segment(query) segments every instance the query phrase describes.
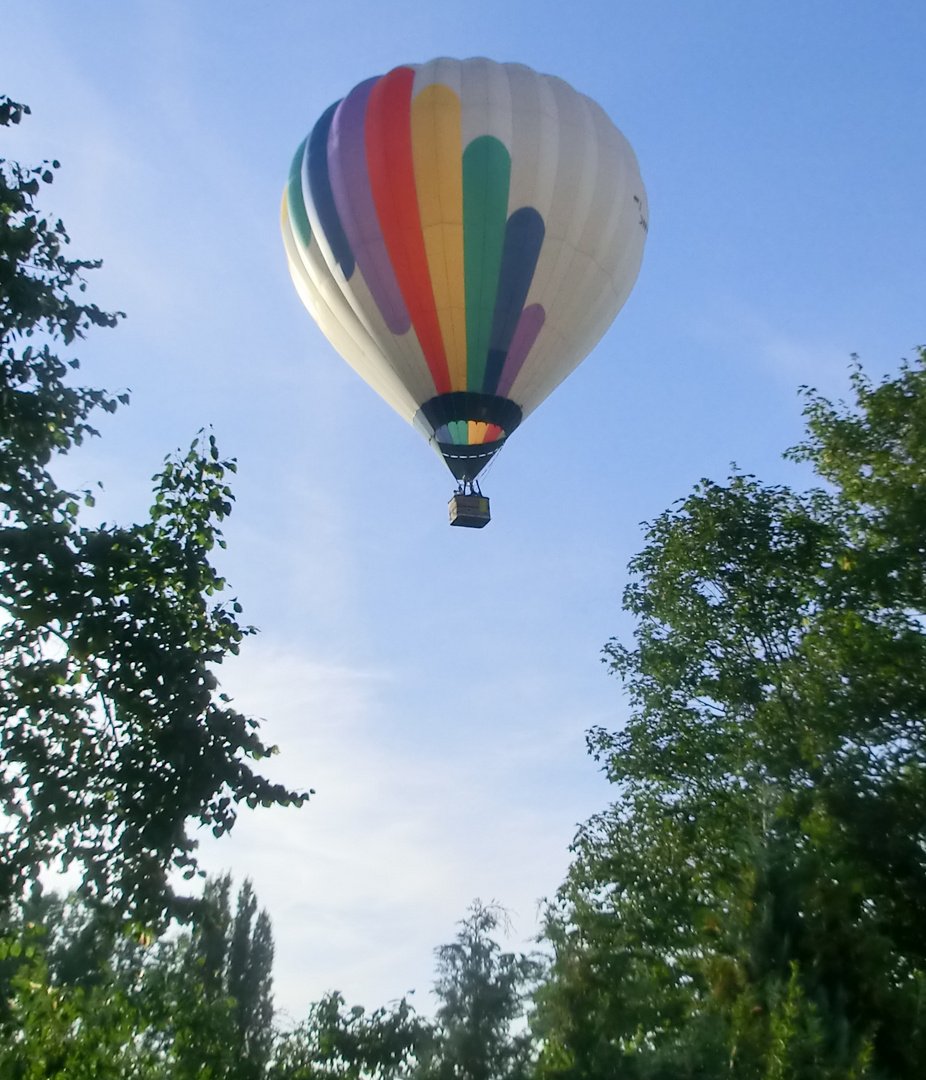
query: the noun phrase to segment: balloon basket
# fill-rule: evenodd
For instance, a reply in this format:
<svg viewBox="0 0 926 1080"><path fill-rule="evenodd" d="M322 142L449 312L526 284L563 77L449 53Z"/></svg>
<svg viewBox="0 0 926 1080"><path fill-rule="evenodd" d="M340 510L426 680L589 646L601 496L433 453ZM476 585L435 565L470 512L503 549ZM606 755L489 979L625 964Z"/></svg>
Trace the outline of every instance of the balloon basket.
<svg viewBox="0 0 926 1080"><path fill-rule="evenodd" d="M465 494L457 491L449 502L449 519L452 526L472 528L483 528L490 520L489 499L481 494Z"/></svg>

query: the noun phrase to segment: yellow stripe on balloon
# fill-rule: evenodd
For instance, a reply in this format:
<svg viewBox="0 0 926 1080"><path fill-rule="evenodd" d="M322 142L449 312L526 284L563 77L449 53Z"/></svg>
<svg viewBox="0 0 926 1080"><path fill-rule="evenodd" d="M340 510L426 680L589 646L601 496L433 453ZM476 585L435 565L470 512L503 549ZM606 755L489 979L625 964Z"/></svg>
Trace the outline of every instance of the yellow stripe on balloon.
<svg viewBox="0 0 926 1080"><path fill-rule="evenodd" d="M430 84L413 99L411 110L412 147L415 182L428 266L453 392L467 389L465 286L463 232L462 144L462 112L460 99L452 89L441 84Z"/></svg>

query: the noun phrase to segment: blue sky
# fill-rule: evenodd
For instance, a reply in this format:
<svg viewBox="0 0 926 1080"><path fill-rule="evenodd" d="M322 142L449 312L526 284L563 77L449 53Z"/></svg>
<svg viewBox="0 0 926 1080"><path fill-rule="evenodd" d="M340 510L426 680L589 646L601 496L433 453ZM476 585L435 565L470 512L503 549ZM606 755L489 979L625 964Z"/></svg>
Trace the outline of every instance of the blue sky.
<svg viewBox="0 0 926 1080"><path fill-rule="evenodd" d="M920 2L677 0L596 3L314 2L32 0L6 10L0 50L4 91L33 107L33 117L4 141L3 156L63 162L44 204L66 220L78 254L105 259L90 288L97 302L129 313L120 330L94 335L81 350L86 382L132 392L132 407L103 422L103 437L61 464L64 483L104 482L99 513L123 522L146 512L150 478L163 456L209 424L240 469L222 566L260 634L221 675L241 707L265 718L265 735L281 747L272 774L319 793L302 811L244 812L230 840L202 843L205 865L250 875L275 924L278 1002L295 1016L329 987L371 1006L430 984L433 947L448 939L472 898L495 899L512 909L516 946L536 931L536 904L562 881L575 824L604 805L609 793L583 748L588 726L621 724L626 704L598 661L604 641L632 629L619 607L627 560L642 544L641 526L704 476L723 477L732 461L770 481L803 483L807 476L779 456L800 434L800 383L843 394L851 351L880 374L925 340L926 10ZM642 271L627 306L591 357L523 426L485 477L494 521L482 532L449 529L445 512L453 481L436 456L335 355L302 308L289 281L278 230L279 200L292 153L322 110L365 77L439 55L515 60L562 77L600 102L636 150L650 202L650 231Z"/></svg>

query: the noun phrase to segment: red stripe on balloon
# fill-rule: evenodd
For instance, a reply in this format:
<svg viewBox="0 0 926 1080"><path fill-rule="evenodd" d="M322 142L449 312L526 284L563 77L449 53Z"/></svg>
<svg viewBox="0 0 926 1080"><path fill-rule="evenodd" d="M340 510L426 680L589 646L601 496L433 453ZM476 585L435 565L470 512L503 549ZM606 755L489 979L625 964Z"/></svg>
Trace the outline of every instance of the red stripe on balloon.
<svg viewBox="0 0 926 1080"><path fill-rule="evenodd" d="M411 97L415 71L404 67L394 69L378 81L370 94L365 121L366 154L372 193L380 226L392 266L438 394L451 392L450 376L431 283L415 185L411 132Z"/></svg>

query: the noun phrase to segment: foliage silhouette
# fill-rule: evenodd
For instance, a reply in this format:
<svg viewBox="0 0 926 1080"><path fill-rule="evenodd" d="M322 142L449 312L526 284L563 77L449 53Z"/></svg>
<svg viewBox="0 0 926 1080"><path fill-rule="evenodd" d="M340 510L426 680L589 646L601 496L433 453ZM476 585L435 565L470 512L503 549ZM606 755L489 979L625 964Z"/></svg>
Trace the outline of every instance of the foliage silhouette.
<svg viewBox="0 0 926 1080"><path fill-rule="evenodd" d="M696 1077L730 1073L747 1077L917 1077L926 1058L926 727L926 352L876 387L856 368L852 409L805 390L808 437L790 456L810 463L828 487L806 492L767 486L738 473L725 485L707 482L649 526L646 548L634 561L624 604L638 619L634 648L611 642L605 658L628 688L633 714L623 730L591 732L590 746L618 791L615 804L584 826L575 843L575 861L548 923L557 958L551 983L541 991L539 1029L545 1038L541 1077Z"/></svg>
<svg viewBox="0 0 926 1080"><path fill-rule="evenodd" d="M238 601L216 602L226 583L209 560L214 548L224 546L220 527L234 500L226 479L236 464L221 458L212 436L198 438L187 452L167 461L156 478L150 519L136 526L87 528L78 522L81 504L93 505L92 495L59 489L48 469L53 459L94 435L93 413L114 411L128 397L70 385L78 359L60 355L94 327L114 327L120 317L83 300L84 274L101 263L68 258L65 226L40 215L36 203L42 186L52 183L56 161L30 169L0 159L0 666L0 903L22 898L44 866L78 869L83 893L144 921L191 911L168 882L172 870L195 874L195 843L187 832L189 821L223 835L234 825L237 804L300 804L305 796L265 780L248 765L274 751L259 739L256 722L236 711L218 690L214 670L252 630L238 622ZM0 97L0 125L17 124L29 110Z"/></svg>

